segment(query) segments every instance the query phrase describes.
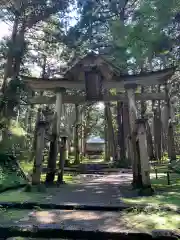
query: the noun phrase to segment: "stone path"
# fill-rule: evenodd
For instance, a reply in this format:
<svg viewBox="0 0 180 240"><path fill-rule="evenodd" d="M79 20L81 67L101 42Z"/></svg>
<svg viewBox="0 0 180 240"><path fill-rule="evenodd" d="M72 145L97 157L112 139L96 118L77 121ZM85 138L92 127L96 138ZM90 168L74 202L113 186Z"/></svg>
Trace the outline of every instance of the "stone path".
<svg viewBox="0 0 180 240"><path fill-rule="evenodd" d="M47 198L43 201L59 204L74 204L97 205L115 205L115 206L123 204L120 198L121 194L117 188L120 184L124 184L131 181L131 174L124 174L118 173L114 174L110 174L105 176L80 175L81 184L76 184L62 185L62 187L54 189L50 189L51 195ZM121 212L84 211L75 211L53 210L51 211L28 211L24 212L24 217L15 220L13 224L22 224L35 225L37 226L43 224L58 224L60 228L71 229L77 229L107 231L118 231L127 230L131 228L123 221L123 217ZM23 211L19 211L20 214Z"/></svg>
<svg viewBox="0 0 180 240"><path fill-rule="evenodd" d="M102 205L122 205L120 198L121 194L118 189L120 185L131 181L131 174L124 174L118 173L116 174L110 174L105 176L101 175L80 175L78 180L79 180L77 184L68 184L63 185L58 189L49 189L48 192L50 192L49 196L44 201L49 202L56 204L67 204Z"/></svg>

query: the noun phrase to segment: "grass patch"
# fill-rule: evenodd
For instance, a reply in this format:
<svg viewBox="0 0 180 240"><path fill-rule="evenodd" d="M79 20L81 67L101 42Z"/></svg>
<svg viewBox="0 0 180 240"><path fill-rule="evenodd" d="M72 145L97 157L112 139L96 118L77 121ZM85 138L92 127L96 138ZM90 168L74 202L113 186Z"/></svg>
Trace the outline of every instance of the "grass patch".
<svg viewBox="0 0 180 240"><path fill-rule="evenodd" d="M105 163L104 160L105 159L97 158L96 159L90 158L84 158L82 162L80 163L86 163L93 164L98 163L96 164L101 163Z"/></svg>
<svg viewBox="0 0 180 240"><path fill-rule="evenodd" d="M20 163L20 165L22 169L25 173L26 174L30 173L31 171L32 173L33 166L33 162L24 162L24 161ZM72 175L68 174L64 174L64 181L67 183L71 183L73 182L73 178ZM45 182L46 178L46 173L42 173L41 176L41 181L44 182ZM57 181L58 176L56 174L55 178L55 181Z"/></svg>
<svg viewBox="0 0 180 240"><path fill-rule="evenodd" d="M180 227L180 215L172 212L164 212L160 211L152 212L139 212L133 211L135 212L131 212L124 214L123 215L123 220L128 228L130 228L133 230L137 230L141 232L151 232L152 230L156 230L161 229L178 231Z"/></svg>
<svg viewBox="0 0 180 240"><path fill-rule="evenodd" d="M22 202L20 203L27 202L40 202L44 200L45 200L48 195L48 193L36 192L25 192L24 189L19 189L21 190L11 190L0 194L0 201L3 202Z"/></svg>
<svg viewBox="0 0 180 240"><path fill-rule="evenodd" d="M54 188L50 189L46 189L48 190L45 192L25 192L24 189L15 190L11 190L0 194L0 202L10 202L8 201L15 202L46 202L44 203L50 202L53 196L54 191L60 191L59 188ZM64 181L69 184L75 182L74 180L75 180L72 175L64 175ZM44 176L42 175L43 178L45 178L45 174Z"/></svg>
<svg viewBox="0 0 180 240"><path fill-rule="evenodd" d="M22 221L20 220L26 218L27 218L30 211L28 210L22 210L24 211L20 210L19 211L17 210L11 210L3 209L4 208L0 209L1 219L0 218L0 223L3 224L5 223L10 224L18 222Z"/></svg>
<svg viewBox="0 0 180 240"><path fill-rule="evenodd" d="M69 183L73 183L73 176L69 174L64 174L63 179L65 182L69 184ZM45 182L46 178L46 174L41 174L41 181L44 182ZM55 181L57 181L58 176L56 174L55 178Z"/></svg>
<svg viewBox="0 0 180 240"><path fill-rule="evenodd" d="M148 197L139 197L129 198L125 198L121 199L126 203L133 204L144 204L157 206L159 205L171 207L174 209L180 208L180 174L170 173L170 179L171 185L167 185L167 178L166 174L164 174L160 173L159 175L158 173L158 179L155 179L155 174L151 174L151 179L152 187L155 189L156 193L154 196Z"/></svg>
<svg viewBox="0 0 180 240"><path fill-rule="evenodd" d="M16 174L16 172L4 172L0 167L0 191L4 191L3 190L8 188L11 187L15 187L20 185L21 184L25 184L27 183L26 180L25 180Z"/></svg>
<svg viewBox="0 0 180 240"><path fill-rule="evenodd" d="M20 166L25 173L26 174L28 174L31 170L32 172L33 166L33 162L22 161L21 163L20 161Z"/></svg>
<svg viewBox="0 0 180 240"><path fill-rule="evenodd" d="M151 173L155 173L155 169L157 169L157 173L167 173L165 172L169 171L168 166L168 164L163 164L165 165L160 166L162 165L158 166L155 166L151 165Z"/></svg>

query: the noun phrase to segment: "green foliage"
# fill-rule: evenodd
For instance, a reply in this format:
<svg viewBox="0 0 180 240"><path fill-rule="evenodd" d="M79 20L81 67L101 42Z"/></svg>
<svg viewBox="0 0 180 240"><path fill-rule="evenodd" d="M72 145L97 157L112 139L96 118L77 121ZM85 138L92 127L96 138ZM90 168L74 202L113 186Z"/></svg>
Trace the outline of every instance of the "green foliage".
<svg viewBox="0 0 180 240"><path fill-rule="evenodd" d="M86 109L85 118L85 134L87 137L91 135L98 136L104 138L104 106L102 105L98 106L97 104L91 106Z"/></svg>
<svg viewBox="0 0 180 240"><path fill-rule="evenodd" d="M176 172L177 173L179 173L180 175L180 160L175 160L173 161L169 164L169 168Z"/></svg>
<svg viewBox="0 0 180 240"><path fill-rule="evenodd" d="M8 130L6 130L4 131L8 131L7 136L7 138L2 140L0 143L0 152L5 152L18 154L20 155L22 150L24 147L25 142L26 138L26 134L24 130L14 122L12 121L10 125Z"/></svg>
<svg viewBox="0 0 180 240"><path fill-rule="evenodd" d="M7 155L3 154L0 154L0 191L2 191L7 188L11 187L15 187L20 185L22 184L26 184L27 182L23 175L22 175L20 170L16 162L16 159L11 158Z"/></svg>

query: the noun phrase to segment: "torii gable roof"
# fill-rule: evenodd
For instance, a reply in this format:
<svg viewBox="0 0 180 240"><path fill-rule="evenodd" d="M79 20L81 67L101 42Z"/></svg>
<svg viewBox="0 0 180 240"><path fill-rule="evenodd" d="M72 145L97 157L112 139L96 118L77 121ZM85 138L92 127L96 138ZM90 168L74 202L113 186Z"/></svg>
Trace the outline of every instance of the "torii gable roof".
<svg viewBox="0 0 180 240"><path fill-rule="evenodd" d="M31 77L21 76L28 85L32 88L38 90L52 90L61 87L79 89L85 89L85 70L86 66L92 65L96 65L100 71L104 79L104 88L108 89L112 88L123 89L127 85L135 84L144 86L145 85L151 85L162 84L169 79L173 75L175 71L175 67L169 68L162 70L152 72L129 75L127 74L122 74L119 69L105 59L103 56L91 53L76 62L72 67L67 70L62 78L52 78L48 79L42 78L35 78Z"/></svg>

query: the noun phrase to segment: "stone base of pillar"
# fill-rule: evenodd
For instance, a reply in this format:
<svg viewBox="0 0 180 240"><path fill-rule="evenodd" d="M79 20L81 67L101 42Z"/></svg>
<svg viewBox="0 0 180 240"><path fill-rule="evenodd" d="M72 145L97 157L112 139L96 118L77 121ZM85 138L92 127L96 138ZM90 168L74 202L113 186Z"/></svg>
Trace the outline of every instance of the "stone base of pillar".
<svg viewBox="0 0 180 240"><path fill-rule="evenodd" d="M132 184L131 182L133 189L141 189L143 187L142 180L142 176L140 175L138 176L134 176L133 179Z"/></svg>
<svg viewBox="0 0 180 240"><path fill-rule="evenodd" d="M141 196L152 196L155 192L155 190L150 186L144 186L138 191L138 195Z"/></svg>

